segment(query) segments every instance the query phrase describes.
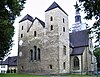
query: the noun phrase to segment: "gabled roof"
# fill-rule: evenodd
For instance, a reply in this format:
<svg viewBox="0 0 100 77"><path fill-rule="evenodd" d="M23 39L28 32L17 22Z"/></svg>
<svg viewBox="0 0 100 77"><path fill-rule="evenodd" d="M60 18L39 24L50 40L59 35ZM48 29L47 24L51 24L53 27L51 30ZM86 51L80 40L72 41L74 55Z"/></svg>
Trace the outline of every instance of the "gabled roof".
<svg viewBox="0 0 100 77"><path fill-rule="evenodd" d="M9 57L2 63L10 66L17 66L17 56L13 56L15 57Z"/></svg>
<svg viewBox="0 0 100 77"><path fill-rule="evenodd" d="M19 21L19 23L26 20L30 20L32 22L33 21L33 17L28 14L26 16Z"/></svg>
<svg viewBox="0 0 100 77"><path fill-rule="evenodd" d="M35 18L32 22L32 23L27 31L28 33L33 24L36 19L40 22L39 23L43 26L43 29L45 27L45 23L41 20L39 18L35 17Z"/></svg>
<svg viewBox="0 0 100 77"><path fill-rule="evenodd" d="M77 48L73 48L71 55L71 56L76 55L82 55L84 51L85 47L81 47Z"/></svg>
<svg viewBox="0 0 100 77"><path fill-rule="evenodd" d="M54 1L52 4L45 12L49 11L53 9L58 8L63 11L66 15L68 15L58 4Z"/></svg>
<svg viewBox="0 0 100 77"><path fill-rule="evenodd" d="M69 34L70 42L70 44L71 42L74 48L76 47L80 47L87 46L89 45L89 37L88 30L83 30L81 31L73 32Z"/></svg>
<svg viewBox="0 0 100 77"><path fill-rule="evenodd" d="M71 46L72 50L71 56L76 55L82 55L86 46L87 48L89 45L89 37L88 30L83 30L81 31L73 32L69 34L70 41L71 45L70 48Z"/></svg>
<svg viewBox="0 0 100 77"><path fill-rule="evenodd" d="M45 23L41 20L39 18L35 17L35 19L37 19L43 27L45 27Z"/></svg>

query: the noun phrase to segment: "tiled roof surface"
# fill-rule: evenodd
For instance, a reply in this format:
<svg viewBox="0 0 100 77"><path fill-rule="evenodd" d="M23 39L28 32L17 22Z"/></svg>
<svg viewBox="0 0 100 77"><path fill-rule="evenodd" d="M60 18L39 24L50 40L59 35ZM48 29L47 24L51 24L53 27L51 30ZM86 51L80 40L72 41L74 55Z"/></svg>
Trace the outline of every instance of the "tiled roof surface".
<svg viewBox="0 0 100 77"><path fill-rule="evenodd" d="M17 56L13 56L15 57L9 57L2 63L5 64L6 64L10 66L17 66Z"/></svg>
<svg viewBox="0 0 100 77"><path fill-rule="evenodd" d="M71 43L73 43L71 44L75 47L88 46L89 44L89 39L88 30L81 30L83 31L73 32L69 34L70 42Z"/></svg>
<svg viewBox="0 0 100 77"><path fill-rule="evenodd" d="M73 48L71 55L82 55L84 51L85 47L81 47L77 48Z"/></svg>
<svg viewBox="0 0 100 77"><path fill-rule="evenodd" d="M81 30L83 31L73 32L69 34L70 42L71 46L69 46L73 49L71 55L81 55L84 51L85 47L89 46L89 37L88 30Z"/></svg>

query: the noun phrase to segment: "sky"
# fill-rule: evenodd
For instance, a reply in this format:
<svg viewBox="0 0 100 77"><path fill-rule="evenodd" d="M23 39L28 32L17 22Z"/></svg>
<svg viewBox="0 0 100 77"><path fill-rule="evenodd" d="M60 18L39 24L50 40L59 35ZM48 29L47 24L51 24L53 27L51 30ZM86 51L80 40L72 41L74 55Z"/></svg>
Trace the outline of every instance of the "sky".
<svg viewBox="0 0 100 77"><path fill-rule="evenodd" d="M74 19L75 15L75 10L74 5L76 4L76 0L26 0L26 4L23 6L25 7L21 12L21 16L17 18L16 19L14 24L15 30L15 34L13 38L14 42L14 44L11 51L10 50L11 54L8 56L17 56L18 50L18 35L19 21L27 14L31 15L33 18L37 17L43 21L45 22L45 10L47 10L47 9L54 1L58 4L59 4L60 7L67 13L69 17L68 16L69 22L69 27L73 26L71 25L75 23L75 17ZM83 20L84 14L85 13L81 13L82 18L82 22L85 23L86 21L87 20ZM88 23L91 23L89 20Z"/></svg>

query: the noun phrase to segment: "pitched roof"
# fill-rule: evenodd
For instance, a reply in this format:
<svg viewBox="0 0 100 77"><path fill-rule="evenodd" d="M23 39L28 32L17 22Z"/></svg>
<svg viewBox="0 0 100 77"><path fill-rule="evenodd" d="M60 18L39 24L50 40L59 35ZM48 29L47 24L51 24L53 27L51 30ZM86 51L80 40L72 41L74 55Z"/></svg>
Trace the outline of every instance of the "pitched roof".
<svg viewBox="0 0 100 77"><path fill-rule="evenodd" d="M23 17L19 22L19 23L23 21L28 20L33 21L33 17L28 14L25 16L24 15L24 19Z"/></svg>
<svg viewBox="0 0 100 77"><path fill-rule="evenodd" d="M82 55L84 51L85 47L81 47L77 48L73 48L71 55L71 56L76 55Z"/></svg>
<svg viewBox="0 0 100 77"><path fill-rule="evenodd" d="M89 44L89 39L88 30L81 30L83 31L73 32L69 34L70 42L70 44L71 42L74 48L77 47L88 46Z"/></svg>
<svg viewBox="0 0 100 77"><path fill-rule="evenodd" d="M45 27L45 23L41 20L39 18L35 17L35 19L37 19L43 27Z"/></svg>
<svg viewBox="0 0 100 77"><path fill-rule="evenodd" d="M14 57L9 57L2 63L10 66L17 66L17 56L12 56Z"/></svg>
<svg viewBox="0 0 100 77"><path fill-rule="evenodd" d="M35 18L32 22L32 23L28 29L27 31L28 33L33 24L36 19L37 19L42 26L45 27L45 23L41 20L39 18L35 17Z"/></svg>
<svg viewBox="0 0 100 77"><path fill-rule="evenodd" d="M58 4L54 1L52 4L45 12L49 11L53 9L58 8L63 11L66 15L68 15Z"/></svg>

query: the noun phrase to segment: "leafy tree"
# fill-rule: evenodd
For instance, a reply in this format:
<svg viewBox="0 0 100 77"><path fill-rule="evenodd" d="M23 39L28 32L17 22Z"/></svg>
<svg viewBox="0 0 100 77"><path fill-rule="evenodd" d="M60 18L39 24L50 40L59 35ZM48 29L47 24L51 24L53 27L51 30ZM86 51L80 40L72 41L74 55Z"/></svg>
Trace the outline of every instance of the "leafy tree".
<svg viewBox="0 0 100 77"><path fill-rule="evenodd" d="M100 68L100 47L97 47L96 49L95 47L94 54L96 56L97 62L97 67Z"/></svg>
<svg viewBox="0 0 100 77"><path fill-rule="evenodd" d="M89 20L93 20L91 19L95 18L95 21L93 25L89 30L90 33L93 34L92 38L95 37L96 37L96 41L94 42L98 42L98 46L100 43L100 0L78 0L79 3L78 4L76 3L75 7L77 10L81 10L84 11L85 15L86 13L85 19Z"/></svg>
<svg viewBox="0 0 100 77"><path fill-rule="evenodd" d="M26 0L0 0L0 59L4 58L4 57L8 52L9 54L9 52L11 49L12 44L13 46L13 42L12 38L14 34L14 28L13 24L17 16L21 16L20 15L21 10L25 7L24 6Z"/></svg>

